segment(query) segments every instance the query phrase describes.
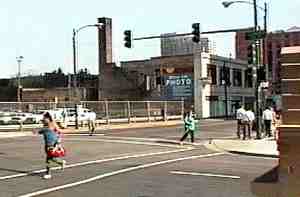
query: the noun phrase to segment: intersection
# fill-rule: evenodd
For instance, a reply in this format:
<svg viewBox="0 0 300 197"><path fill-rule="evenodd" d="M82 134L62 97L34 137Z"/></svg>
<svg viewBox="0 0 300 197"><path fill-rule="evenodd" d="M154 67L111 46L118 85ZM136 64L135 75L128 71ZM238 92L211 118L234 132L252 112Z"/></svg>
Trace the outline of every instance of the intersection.
<svg viewBox="0 0 300 197"><path fill-rule="evenodd" d="M250 190L250 184L257 176L274 167L278 162L274 159L235 155L209 149L205 145L208 138L233 137L235 124L229 121L222 122L203 122L203 130L197 134L196 146L188 144L181 146L174 142L177 137L181 135L180 131L181 126L163 128L132 129L128 130L99 130L96 135L90 136L83 134L65 134L64 143L67 149L67 165L64 171L54 168L52 180L43 180L42 176L44 172L44 159L43 146L40 136L31 136L0 139L1 143L0 196L20 196L24 197L35 196L47 196L51 197L70 196L134 196L139 197L162 196L242 196L254 196Z"/></svg>

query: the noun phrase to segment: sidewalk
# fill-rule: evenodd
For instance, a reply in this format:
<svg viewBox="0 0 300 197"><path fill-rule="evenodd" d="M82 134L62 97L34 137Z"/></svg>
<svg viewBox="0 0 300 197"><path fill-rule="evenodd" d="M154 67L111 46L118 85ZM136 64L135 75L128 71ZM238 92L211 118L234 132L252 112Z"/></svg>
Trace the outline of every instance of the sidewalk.
<svg viewBox="0 0 300 197"><path fill-rule="evenodd" d="M228 152L230 153L248 155L265 157L269 157L278 158L279 154L277 150L277 145L275 140L266 139L258 140L241 140L237 139L233 140L225 139L223 140L212 140L208 146L208 147Z"/></svg>

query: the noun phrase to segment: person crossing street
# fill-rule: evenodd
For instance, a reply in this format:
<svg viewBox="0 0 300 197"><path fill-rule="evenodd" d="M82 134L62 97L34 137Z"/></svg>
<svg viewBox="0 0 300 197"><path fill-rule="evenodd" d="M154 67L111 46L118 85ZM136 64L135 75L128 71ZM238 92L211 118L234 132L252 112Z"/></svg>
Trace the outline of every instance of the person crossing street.
<svg viewBox="0 0 300 197"><path fill-rule="evenodd" d="M263 112L263 116L262 117L264 125L265 136L272 137L271 129L271 125L273 117L273 113L271 109L269 108L271 107L267 107Z"/></svg>
<svg viewBox="0 0 300 197"><path fill-rule="evenodd" d="M184 117L184 124L185 132L181 139L180 140L180 144L183 145L183 140L185 140L189 134L191 138L191 142L194 143L194 138L195 126L195 122L192 111L189 112L187 112Z"/></svg>
<svg viewBox="0 0 300 197"><path fill-rule="evenodd" d="M243 105L241 105L239 109L238 109L236 113L237 125L237 136L240 140L241 135L240 131L242 126L243 130L244 128L243 119L244 121L246 114L246 112Z"/></svg>
<svg viewBox="0 0 300 197"><path fill-rule="evenodd" d="M49 179L52 177L50 171L51 167L53 163L58 165L61 166L61 169L65 169L64 168L66 164L66 161L62 159L57 156L50 155L49 153L58 148L61 148L61 141L60 141L58 133L56 133L55 128L54 126L53 128L54 122L54 121L51 116L47 111L43 116L43 118L44 128L38 131L38 135L39 134L43 135L45 145L46 161L46 174L42 177L45 179Z"/></svg>

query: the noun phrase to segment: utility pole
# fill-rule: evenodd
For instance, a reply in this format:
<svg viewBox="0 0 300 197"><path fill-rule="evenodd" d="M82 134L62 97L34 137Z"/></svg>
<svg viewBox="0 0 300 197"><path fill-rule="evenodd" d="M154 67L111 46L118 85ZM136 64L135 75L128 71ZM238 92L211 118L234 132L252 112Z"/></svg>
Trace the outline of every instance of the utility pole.
<svg viewBox="0 0 300 197"><path fill-rule="evenodd" d="M75 111L75 128L77 129L79 128L78 123L78 117L77 100L77 95L78 97L77 92L77 63L76 59L77 61L76 52L76 31L74 28L73 30L72 42L73 44L73 70L74 74L73 79L74 95L75 99L75 107L74 105Z"/></svg>

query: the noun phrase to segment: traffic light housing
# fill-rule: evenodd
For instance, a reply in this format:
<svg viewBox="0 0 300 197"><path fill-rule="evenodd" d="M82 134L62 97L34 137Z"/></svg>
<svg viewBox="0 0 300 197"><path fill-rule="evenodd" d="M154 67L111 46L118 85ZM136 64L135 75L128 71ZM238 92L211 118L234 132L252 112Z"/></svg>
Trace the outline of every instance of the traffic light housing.
<svg viewBox="0 0 300 197"><path fill-rule="evenodd" d="M247 48L247 56L248 64L253 64L253 48L252 44L249 44Z"/></svg>
<svg viewBox="0 0 300 197"><path fill-rule="evenodd" d="M125 30L124 33L124 42L125 40L124 46L128 48L131 48L132 46L132 42L131 44L132 40L132 34L131 30Z"/></svg>
<svg viewBox="0 0 300 197"><path fill-rule="evenodd" d="M266 80L266 67L267 66L263 65L259 67L257 71L257 77L259 82L267 81Z"/></svg>
<svg viewBox="0 0 300 197"><path fill-rule="evenodd" d="M199 43L200 39L200 23L193 23L192 26L192 31L193 39L192 37L193 42L198 43Z"/></svg>

